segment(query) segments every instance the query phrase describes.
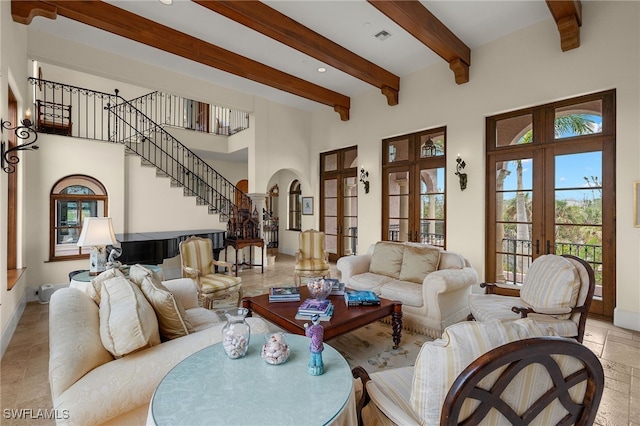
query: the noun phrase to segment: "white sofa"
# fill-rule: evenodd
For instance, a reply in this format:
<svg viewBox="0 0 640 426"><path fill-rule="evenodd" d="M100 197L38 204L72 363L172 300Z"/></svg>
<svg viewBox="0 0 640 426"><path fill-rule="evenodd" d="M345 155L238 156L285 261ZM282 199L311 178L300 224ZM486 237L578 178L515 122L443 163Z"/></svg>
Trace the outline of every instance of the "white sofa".
<svg viewBox="0 0 640 426"><path fill-rule="evenodd" d="M149 404L154 391L166 373L184 358L205 347L221 341L224 323L214 312L198 307L197 287L193 280L186 278L161 282L182 306L193 331L190 334L140 349L121 357L114 357L105 347L101 338L101 307L90 295L91 289L66 288L58 290L52 295L49 309L50 345L49 376L53 405L57 415L57 424L74 425L118 424L131 425L145 425ZM262 319L248 318L252 334L262 334L270 332L266 324Z"/></svg>
<svg viewBox="0 0 640 426"><path fill-rule="evenodd" d="M384 241L372 245L365 255L341 257L336 264L341 274L341 280L347 287L358 290L371 290L383 298L402 301L403 327L438 339L446 327L465 319L469 313L468 298L472 286L478 282L478 275L467 259L456 253L447 251L425 244L392 242Z"/></svg>

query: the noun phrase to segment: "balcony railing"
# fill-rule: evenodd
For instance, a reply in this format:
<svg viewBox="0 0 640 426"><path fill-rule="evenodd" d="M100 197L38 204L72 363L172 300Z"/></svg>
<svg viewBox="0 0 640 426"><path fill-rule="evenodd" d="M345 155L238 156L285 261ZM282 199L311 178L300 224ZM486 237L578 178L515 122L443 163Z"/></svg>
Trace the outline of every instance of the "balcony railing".
<svg viewBox="0 0 640 426"><path fill-rule="evenodd" d="M415 235L411 233L401 234L399 225L389 225L388 236L388 241L410 241L433 245L433 246L444 247L445 237L443 233L427 231L428 224L424 224L420 233L415 233Z"/></svg>
<svg viewBox="0 0 640 426"><path fill-rule="evenodd" d="M249 128L249 113L224 107L209 104L166 93L156 91L128 101L155 122L164 125L179 128L189 129L219 135L229 136Z"/></svg>
<svg viewBox="0 0 640 426"><path fill-rule="evenodd" d="M532 261L533 245L531 240L521 240L509 238L502 239L502 252L496 255L502 256L502 263L503 277L506 282L516 284L521 284ZM602 246L590 244L563 242L556 242L554 245L554 253L560 255L568 254L573 255L582 259L589 263L594 270L597 286L602 286Z"/></svg>

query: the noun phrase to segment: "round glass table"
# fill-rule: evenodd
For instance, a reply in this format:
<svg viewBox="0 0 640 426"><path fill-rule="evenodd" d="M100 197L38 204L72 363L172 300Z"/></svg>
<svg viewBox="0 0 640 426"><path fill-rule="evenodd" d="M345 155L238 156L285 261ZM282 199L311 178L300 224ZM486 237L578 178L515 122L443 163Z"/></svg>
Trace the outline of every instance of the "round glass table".
<svg viewBox="0 0 640 426"><path fill-rule="evenodd" d="M152 397L147 424L166 425L295 425L356 424L355 399L352 374L349 366L340 353L325 343L322 355L326 373L319 376L312 376L307 373L309 339L303 336L286 334L286 340L290 347L290 356L285 363L278 365L267 364L259 355L265 340L264 335L251 335L249 349L245 358L229 359L220 343L205 348L191 355L178 364L163 378Z"/></svg>

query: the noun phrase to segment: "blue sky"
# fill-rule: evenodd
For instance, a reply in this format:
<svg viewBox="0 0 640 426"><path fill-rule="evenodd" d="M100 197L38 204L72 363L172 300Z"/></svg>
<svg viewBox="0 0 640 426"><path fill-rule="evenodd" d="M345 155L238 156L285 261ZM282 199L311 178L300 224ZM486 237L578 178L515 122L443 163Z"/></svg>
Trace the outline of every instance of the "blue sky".
<svg viewBox="0 0 640 426"><path fill-rule="evenodd" d="M556 156L555 163L555 189L568 188L584 188L584 190L562 191L557 191L556 198L582 200L586 196L590 197L599 196L599 192L589 190L589 184L583 177L588 177L593 186L593 176L602 185L602 153L598 151ZM532 159L526 159L522 161L523 171L523 183L524 189L531 189L532 185ZM517 186L516 171L516 161L509 162L508 168L511 173L504 181L504 190L516 190ZM591 115L587 117L594 122L597 128L596 132L600 132L601 122L601 117ZM574 135L566 134L567 138Z"/></svg>

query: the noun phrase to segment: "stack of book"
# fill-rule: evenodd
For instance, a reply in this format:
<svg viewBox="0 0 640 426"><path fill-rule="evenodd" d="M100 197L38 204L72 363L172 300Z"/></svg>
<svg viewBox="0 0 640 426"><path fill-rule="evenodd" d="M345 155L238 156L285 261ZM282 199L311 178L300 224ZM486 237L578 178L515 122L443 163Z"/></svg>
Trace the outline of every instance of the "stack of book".
<svg viewBox="0 0 640 426"><path fill-rule="evenodd" d="M326 299L324 300L306 299L300 306L295 317L296 320L310 320L315 314L319 315L320 321L330 321L334 308L330 300Z"/></svg>
<svg viewBox="0 0 640 426"><path fill-rule="evenodd" d="M334 295L344 295L345 289L345 284L340 282L339 281L338 279L328 278L324 278L324 280L330 282L332 285L332 289L329 295L333 296Z"/></svg>
<svg viewBox="0 0 640 426"><path fill-rule="evenodd" d="M300 292L298 287L293 286L289 287L271 287L269 290L269 302L283 302L300 301Z"/></svg>
<svg viewBox="0 0 640 426"><path fill-rule="evenodd" d="M359 291L357 290L349 290L345 291L344 298L347 306L367 306L380 305L380 300L378 296L372 291L364 290Z"/></svg>

